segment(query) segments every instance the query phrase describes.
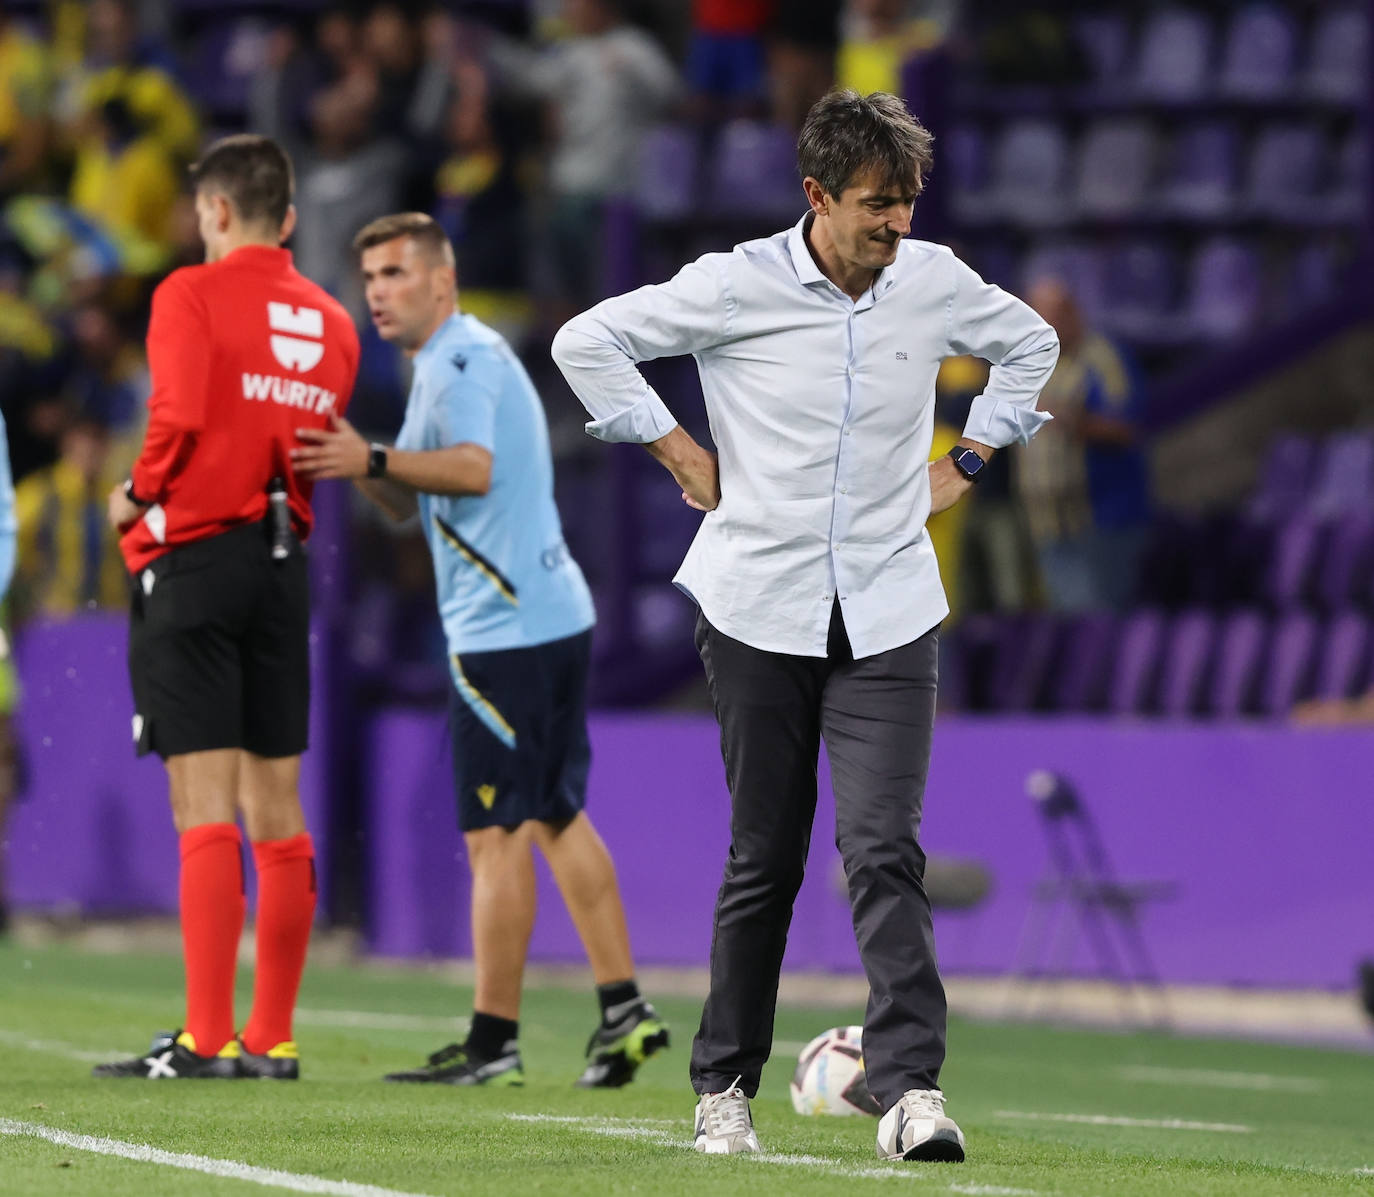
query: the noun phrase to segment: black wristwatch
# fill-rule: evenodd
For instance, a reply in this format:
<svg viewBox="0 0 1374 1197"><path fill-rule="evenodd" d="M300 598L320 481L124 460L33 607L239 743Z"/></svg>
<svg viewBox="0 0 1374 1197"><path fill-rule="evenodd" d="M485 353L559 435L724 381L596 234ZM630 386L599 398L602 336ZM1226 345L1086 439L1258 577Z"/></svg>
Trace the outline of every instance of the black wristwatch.
<svg viewBox="0 0 1374 1197"><path fill-rule="evenodd" d="M139 497L134 490L134 485L131 478L125 481L123 489L127 499L136 506L145 507L152 506L148 501Z"/></svg>
<svg viewBox="0 0 1374 1197"><path fill-rule="evenodd" d="M367 478L381 478L386 475L388 463L388 452L386 447L380 444L372 443L369 447L367 470Z"/></svg>
<svg viewBox="0 0 1374 1197"><path fill-rule="evenodd" d="M987 464L976 451L969 447L957 445L948 451L948 455L964 478L974 483L978 482L982 471Z"/></svg>

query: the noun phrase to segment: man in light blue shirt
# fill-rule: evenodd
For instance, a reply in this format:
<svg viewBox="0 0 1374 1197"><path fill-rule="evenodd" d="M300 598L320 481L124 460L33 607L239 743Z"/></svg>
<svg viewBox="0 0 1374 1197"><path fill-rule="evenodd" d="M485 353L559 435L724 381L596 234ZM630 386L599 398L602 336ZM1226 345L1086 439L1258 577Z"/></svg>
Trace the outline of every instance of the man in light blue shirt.
<svg viewBox="0 0 1374 1197"><path fill-rule="evenodd" d="M458 810L472 873L472 919L476 977L473 1016L467 1040L438 1050L419 1068L389 1074L388 1081L520 1085L524 1079L517 1038L521 984L535 910L534 845L545 855L584 945L595 977L602 1019L588 1047L581 1087L618 1087L630 1081L645 1058L669 1044L668 1029L639 994L613 862L583 809L590 758L586 721L586 690L594 612L586 582L566 547L553 497L552 462L542 404L522 366L500 334L456 310L456 270L452 248L441 228L426 214L406 213L374 220L355 237L371 315L380 335L414 360L414 376L403 425L394 448L368 444L342 419L328 432L302 431L294 467L313 478L352 478L367 497L399 520L418 512L432 555L453 683L450 714Z"/></svg>
<svg viewBox="0 0 1374 1197"><path fill-rule="evenodd" d="M710 989L693 1052L697 1149L716 1154L760 1150L748 1108L770 1050L779 971L814 818L819 741L826 739L836 800L838 844L845 867L859 951L871 986L863 1040L868 1087L883 1110L876 1150L885 1159L963 1160L965 1143L937 1085L945 1047L946 997L937 971L919 830L935 705L937 627L948 611L925 522L968 492L994 448L1028 439L1047 417L1034 406L1058 356L1055 332L1025 304L981 279L943 246L905 239L931 153L931 137L894 96L839 91L816 103L801 132L798 155L809 210L793 229L691 262L668 282L604 301L563 327L552 354L593 418L587 431L603 440L641 442L670 470L689 504L706 513L675 582L700 606L696 638L719 723L732 804L732 842L716 909ZM963 354L985 357L994 366L954 451L930 465L936 375L942 358ZM637 362L682 353L696 359L717 456L694 443L638 371Z"/></svg>

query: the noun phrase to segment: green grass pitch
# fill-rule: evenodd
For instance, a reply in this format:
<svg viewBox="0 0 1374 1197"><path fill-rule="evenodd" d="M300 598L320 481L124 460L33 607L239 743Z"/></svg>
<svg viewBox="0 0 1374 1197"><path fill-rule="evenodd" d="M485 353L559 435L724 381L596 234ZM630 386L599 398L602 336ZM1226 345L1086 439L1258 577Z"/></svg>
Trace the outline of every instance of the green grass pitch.
<svg viewBox="0 0 1374 1197"><path fill-rule="evenodd" d="M180 962L147 954L103 955L5 944L0 954L0 1195L243 1195L266 1190L344 1193L358 1197L547 1194L558 1195L729 1193L804 1195L846 1193L1285 1195L1374 1192L1374 1057L1365 1054L1259 1044L953 1021L944 1087L969 1143L965 1165L885 1165L874 1156L875 1122L862 1118L802 1119L793 1113L786 1093L794 1052L778 1053L753 1109L764 1157L703 1157L689 1150L692 1098L685 1072L698 1003L651 995L673 1028L676 1043L624 1090L583 1092L572 1087L596 1013L592 994L549 988L529 992L521 1025L528 1085L521 1091L385 1085L378 1078L453 1039L471 994L434 973L363 968L309 968L301 998L301 1083L96 1081L88 1076L91 1061L134 1052L179 1016ZM856 1009L790 1007L778 1011L778 1040L803 1042L827 1027L860 1020ZM133 1159L88 1150L102 1138L127 1155L145 1147L169 1154ZM189 1155L220 1174L178 1167ZM74 1136L58 1143L34 1135L34 1128Z"/></svg>

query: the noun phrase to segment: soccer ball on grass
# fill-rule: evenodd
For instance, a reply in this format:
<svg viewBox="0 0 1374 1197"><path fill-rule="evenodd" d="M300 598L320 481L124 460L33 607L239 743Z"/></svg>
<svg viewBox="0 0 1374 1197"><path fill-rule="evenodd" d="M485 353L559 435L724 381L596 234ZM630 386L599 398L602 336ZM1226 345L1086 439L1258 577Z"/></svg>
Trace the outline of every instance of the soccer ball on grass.
<svg viewBox="0 0 1374 1197"><path fill-rule="evenodd" d="M882 1113L867 1087L862 1051L862 1026L831 1028L813 1039L801 1052L789 1087L794 1110L803 1115L852 1115L865 1114L877 1117Z"/></svg>

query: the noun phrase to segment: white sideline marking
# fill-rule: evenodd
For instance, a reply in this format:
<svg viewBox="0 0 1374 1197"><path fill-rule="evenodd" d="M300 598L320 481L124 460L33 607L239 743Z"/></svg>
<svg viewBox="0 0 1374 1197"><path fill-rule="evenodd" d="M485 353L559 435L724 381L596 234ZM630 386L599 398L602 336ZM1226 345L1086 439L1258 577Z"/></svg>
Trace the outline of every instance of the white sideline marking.
<svg viewBox="0 0 1374 1197"><path fill-rule="evenodd" d="M1263 1091L1288 1091L1313 1093L1325 1090L1326 1082L1315 1078L1222 1070L1200 1069L1182 1069L1146 1066L1130 1066L1119 1069L1119 1075L1128 1080L1155 1083Z"/></svg>
<svg viewBox="0 0 1374 1197"><path fill-rule="evenodd" d="M77 1049L73 1045L63 1042L30 1037L18 1032L0 1029L0 1044L21 1049L62 1056L79 1061L97 1063L109 1061L132 1053L114 1050L102 1052Z"/></svg>
<svg viewBox="0 0 1374 1197"><path fill-rule="evenodd" d="M679 1125L681 1120L597 1118L532 1114L508 1114L507 1118L512 1121L562 1124L604 1137L641 1139L680 1149L690 1149L690 1138L661 1129L662 1124ZM830 1174L850 1178L930 1181L930 1175L903 1166L863 1168L850 1166L827 1158L809 1155L764 1152L741 1157L755 1163L820 1169ZM947 1191L979 1197L1036 1197L1036 1190L989 1185L955 1184L948 1185Z"/></svg>
<svg viewBox="0 0 1374 1197"><path fill-rule="evenodd" d="M215 1176L307 1193L330 1194L339 1197L427 1197L423 1195L374 1186L253 1166L236 1161L162 1150L148 1145L69 1132L39 1124L0 1118L0 1134L35 1137L63 1147L142 1162L180 1168Z"/></svg>
<svg viewBox="0 0 1374 1197"><path fill-rule="evenodd" d="M1170 1119L1144 1119L1121 1116L1047 1113L1000 1110L994 1112L994 1117L1006 1119L1062 1122L1094 1125L1154 1129L1202 1131L1233 1133L1253 1133L1254 1127L1238 1124L1201 1122Z"/></svg>

